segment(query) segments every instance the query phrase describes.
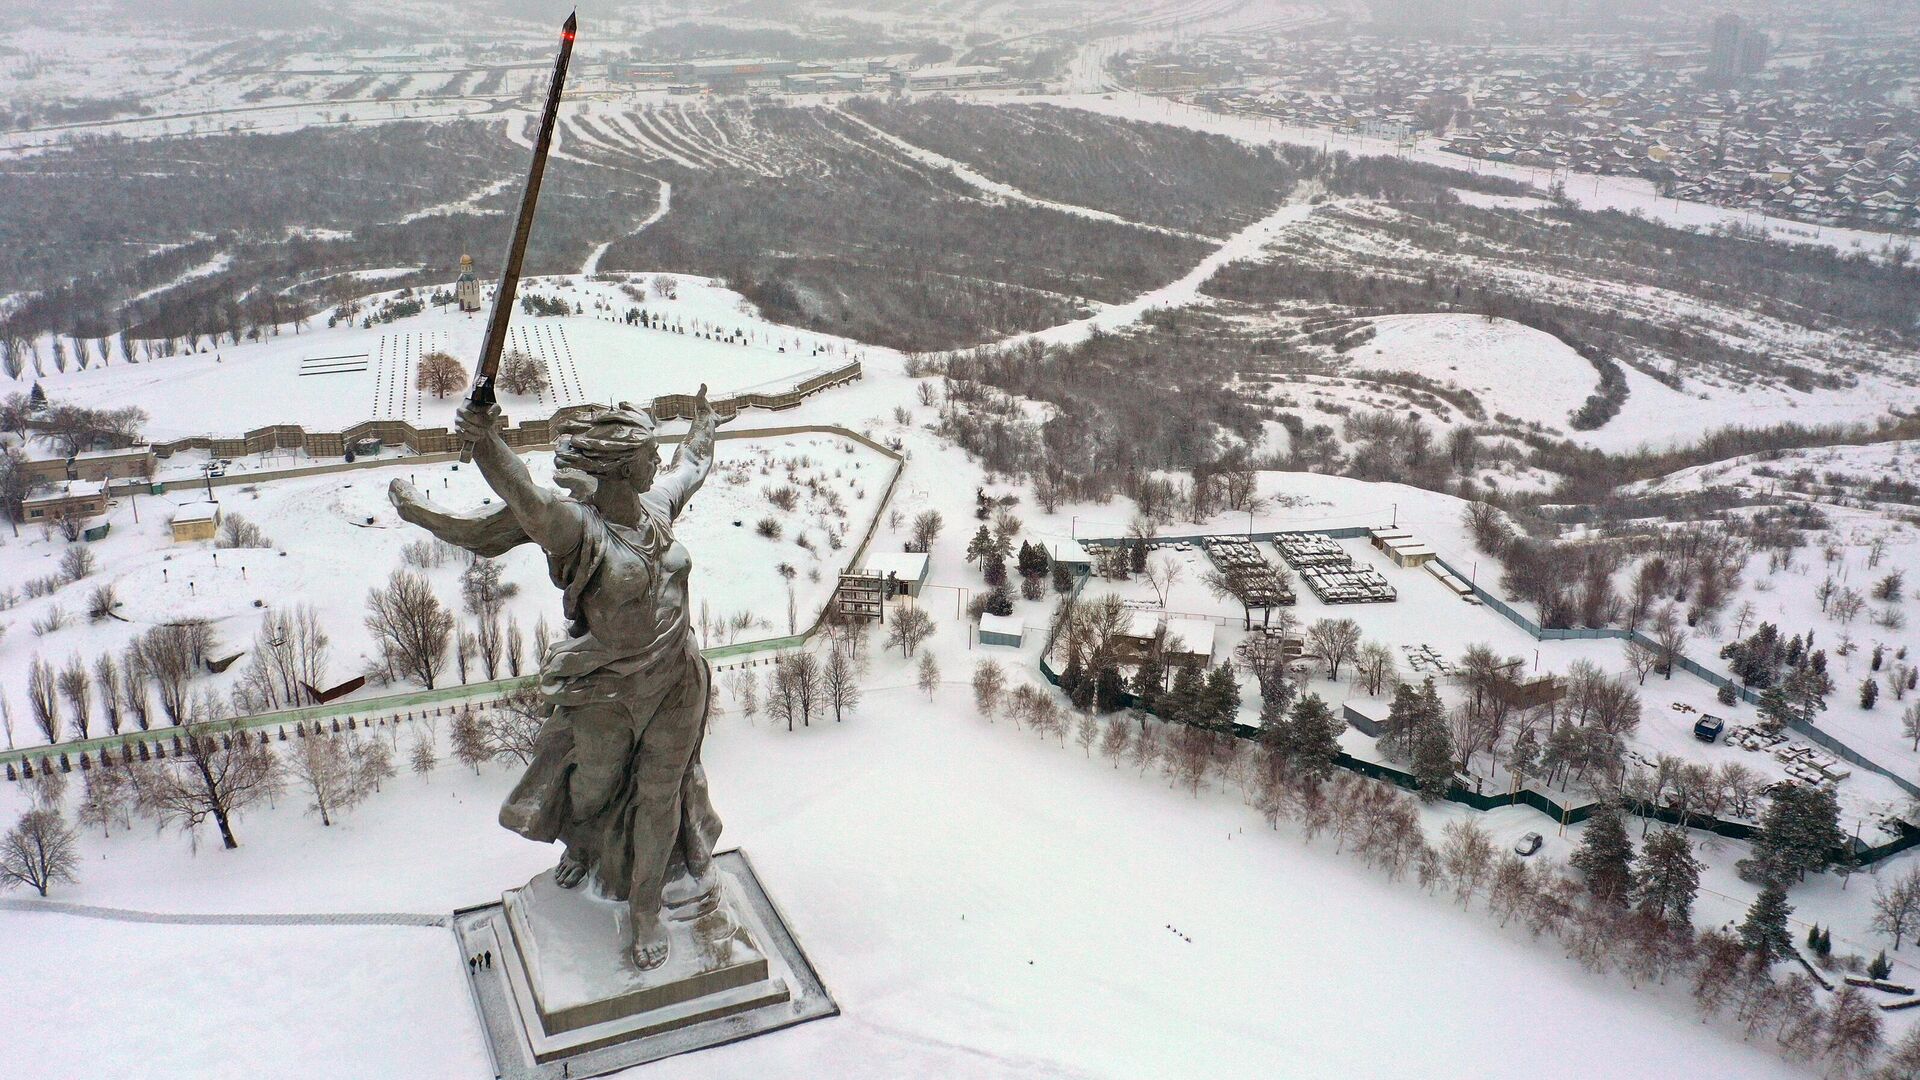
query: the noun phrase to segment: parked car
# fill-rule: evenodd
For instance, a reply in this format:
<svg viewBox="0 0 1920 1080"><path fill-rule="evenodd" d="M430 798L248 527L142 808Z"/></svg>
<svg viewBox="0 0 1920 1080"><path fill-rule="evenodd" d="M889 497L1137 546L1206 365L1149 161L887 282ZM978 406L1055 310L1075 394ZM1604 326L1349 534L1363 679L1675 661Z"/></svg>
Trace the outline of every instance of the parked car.
<svg viewBox="0 0 1920 1080"><path fill-rule="evenodd" d="M1519 839L1514 848L1515 853L1521 856L1529 856L1537 852L1543 845L1543 837L1538 832L1528 832Z"/></svg>
<svg viewBox="0 0 1920 1080"><path fill-rule="evenodd" d="M1725 722L1722 718L1709 714L1702 714L1695 724L1693 730L1694 736L1701 741L1709 743L1715 742L1725 729Z"/></svg>

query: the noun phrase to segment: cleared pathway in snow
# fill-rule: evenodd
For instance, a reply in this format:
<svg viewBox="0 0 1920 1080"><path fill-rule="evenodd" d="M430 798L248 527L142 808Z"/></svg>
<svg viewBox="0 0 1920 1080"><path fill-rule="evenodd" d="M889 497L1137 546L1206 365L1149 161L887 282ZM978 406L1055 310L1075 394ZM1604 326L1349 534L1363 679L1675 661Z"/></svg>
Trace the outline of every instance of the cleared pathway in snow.
<svg viewBox="0 0 1920 1080"><path fill-rule="evenodd" d="M44 900L0 899L0 910L38 912L133 923L196 925L304 925L445 927L450 919L446 914L376 912L342 913L283 913L261 914L229 913L214 914L192 913L163 913Z"/></svg>
<svg viewBox="0 0 1920 1080"><path fill-rule="evenodd" d="M1280 231L1307 218L1316 208L1311 203L1286 204L1225 241L1181 278L1122 303L1103 308L1088 317L1034 331L1013 335L991 344L1001 346L1037 341L1048 345L1074 344L1086 340L1097 329L1107 333L1137 322L1152 310L1190 306L1203 300L1201 289L1207 280L1228 263L1256 256ZM979 345L950 351L949 355L968 352Z"/></svg>
<svg viewBox="0 0 1920 1080"><path fill-rule="evenodd" d="M1036 197L1005 183L991 179L959 161L920 147L886 131L841 108L840 114L860 127L917 162L947 169L964 182L978 189L1005 200L1046 208L1086 218L1124 225L1176 237L1208 243L1220 243L1222 238L1139 222L1102 210Z"/></svg>
<svg viewBox="0 0 1920 1080"><path fill-rule="evenodd" d="M649 177L656 180L659 187L656 209L633 230L624 236L604 242L593 250L583 265L581 272L582 276L591 276L598 272L600 262L613 243L618 239L623 239L637 234L661 220L670 210L672 189L671 184L665 180Z"/></svg>

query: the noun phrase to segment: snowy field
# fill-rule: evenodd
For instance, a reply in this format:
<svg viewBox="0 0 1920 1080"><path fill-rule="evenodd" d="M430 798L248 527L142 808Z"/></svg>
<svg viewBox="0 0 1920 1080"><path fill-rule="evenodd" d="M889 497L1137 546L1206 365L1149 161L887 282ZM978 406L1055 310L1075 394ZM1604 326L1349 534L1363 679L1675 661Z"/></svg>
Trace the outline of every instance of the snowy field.
<svg viewBox="0 0 1920 1080"><path fill-rule="evenodd" d="M1347 368L1410 373L1466 389L1478 398L1490 417L1504 414L1552 428L1564 427L1567 417L1599 386L1594 367L1556 336L1507 320L1453 314L1388 316L1367 320L1375 329L1375 338L1347 354Z"/></svg>
<svg viewBox="0 0 1920 1080"><path fill-rule="evenodd" d="M371 658L372 644L364 625L366 592L404 564L403 549L428 535L401 521L387 499L389 481L408 478L435 500L456 509L479 505L487 495L477 471L453 462L419 466L403 460L388 467L217 490L225 514L242 516L260 527L275 546L265 549L216 549L211 542L171 543L167 522L177 506L197 501L200 491L122 498L108 517L113 532L89 546L100 566L90 577L0 613L0 680L15 715L15 739L24 744L40 740L25 710L26 668L38 656L59 667L70 657L122 652L127 642L151 626L188 617L212 619L223 656L250 648L262 612L255 605L312 604L333 643L329 686L357 674ZM781 636L810 625L878 507L895 463L877 452L840 436L801 435L721 441L715 471L680 520L675 534L694 551L693 593L717 621L748 612L753 626L736 634L739 641ZM535 548L526 545L501 557L505 580L521 589L507 607L529 637L543 615L556 636L563 630L544 561ZM65 540L25 529L0 547L0 579L14 587L55 572ZM458 611L464 554L449 554L442 564L420 569L443 602ZM86 597L97 585L113 584L121 604L113 618L89 624ZM66 613L67 625L43 636L30 631L57 606ZM784 485L796 489L792 513L774 508L767 492ZM536 480L550 482L551 453L525 456ZM777 540L757 535L756 522L771 515L784 526ZM221 686L238 675L245 662L200 684ZM791 625L783 564L793 567ZM442 686L456 681L450 664ZM715 634L709 645L735 639ZM106 733L97 716L92 733Z"/></svg>
<svg viewBox="0 0 1920 1080"><path fill-rule="evenodd" d="M233 435L274 423L300 424L314 430L339 430L368 419L400 419L423 427L448 427L464 393L437 398L419 389L414 375L419 355L439 348L450 352L471 372L485 337L485 319L448 306L367 328L345 324L296 332L290 327L268 340L131 364L119 360L84 370L48 371L37 380L55 401L101 408L136 405L149 412L148 436L159 442L197 435ZM675 299L652 293L637 301L612 284L571 277L527 279L519 295L564 299L583 311L578 315L535 318L517 312L509 348L521 348L542 363L550 388L538 395L499 394L509 419L543 418L565 404L630 400L643 404L664 393L691 393L704 381L715 399L750 388L784 389L807 374L844 365L860 353L850 342L765 323L738 295L705 279L673 275ZM630 308L667 319L668 329L644 328L622 322ZM367 311L398 294L378 293L362 299ZM719 339L737 331L744 340L739 345Z"/></svg>
<svg viewBox="0 0 1920 1080"><path fill-rule="evenodd" d="M1338 1077L1403 1075L1419 1068L1486 1077L1536 1077L1545 1061L1566 1077L1681 1074L1711 1060L1715 1074L1756 1078L1799 1075L1724 1029L1699 1025L1678 986L1639 991L1590 976L1514 928L1380 877L1321 843L1271 831L1234 796L1187 792L970 715L970 694L955 684L930 701L909 688L873 692L854 719L793 733L731 715L718 720L705 752L730 843L743 847L841 1007L843 1016L634 1071L648 1077ZM32 1006L8 1025L82 1035L39 1046L33 1076L202 1076L214 1049L232 1053L213 1075L290 1075L369 1076L483 1076L485 1057L444 928L178 928L0 910L0 941L17 960L0 969L3 999ZM61 894L73 902L177 911L443 911L488 900L547 865L554 853L495 827L491 812L511 777L491 765L480 776L447 764L427 778L405 775L331 830L301 816L293 800L242 819L240 850L188 853L183 841L145 834L86 837L82 884ZM876 685L910 681L897 658L881 665ZM144 1040L105 1025L118 1016L148 1026ZM161 1003L202 1019L147 1020ZM0 811L16 812L20 789L7 786ZM214 1017L244 1009L248 1031ZM248 957L246 986L233 986L234 965ZM1519 1011L1553 1022L1513 1023Z"/></svg>

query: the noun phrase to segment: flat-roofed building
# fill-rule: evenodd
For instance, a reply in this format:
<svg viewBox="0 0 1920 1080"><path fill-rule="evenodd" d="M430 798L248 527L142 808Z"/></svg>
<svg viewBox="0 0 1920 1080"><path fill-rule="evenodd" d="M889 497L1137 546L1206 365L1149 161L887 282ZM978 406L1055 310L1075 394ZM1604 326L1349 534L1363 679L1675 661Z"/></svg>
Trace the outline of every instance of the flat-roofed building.
<svg viewBox="0 0 1920 1080"><path fill-rule="evenodd" d="M177 509L170 521L173 542L188 542L214 539L221 519L221 511L218 503L204 502L185 505Z"/></svg>
<svg viewBox="0 0 1920 1080"><path fill-rule="evenodd" d="M65 520L86 519L104 514L107 508L105 485L98 481L64 481L55 488L25 497L21 504L22 519L26 522L48 524Z"/></svg>

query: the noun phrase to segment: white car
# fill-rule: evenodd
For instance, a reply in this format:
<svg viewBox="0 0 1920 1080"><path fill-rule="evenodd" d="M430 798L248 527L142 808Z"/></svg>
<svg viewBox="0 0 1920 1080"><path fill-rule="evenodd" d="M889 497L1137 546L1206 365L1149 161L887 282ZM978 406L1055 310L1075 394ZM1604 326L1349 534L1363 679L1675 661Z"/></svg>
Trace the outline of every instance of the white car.
<svg viewBox="0 0 1920 1080"><path fill-rule="evenodd" d="M1543 845L1543 837L1538 832L1528 832L1519 839L1514 848L1515 853L1521 856L1529 856L1537 852Z"/></svg>

